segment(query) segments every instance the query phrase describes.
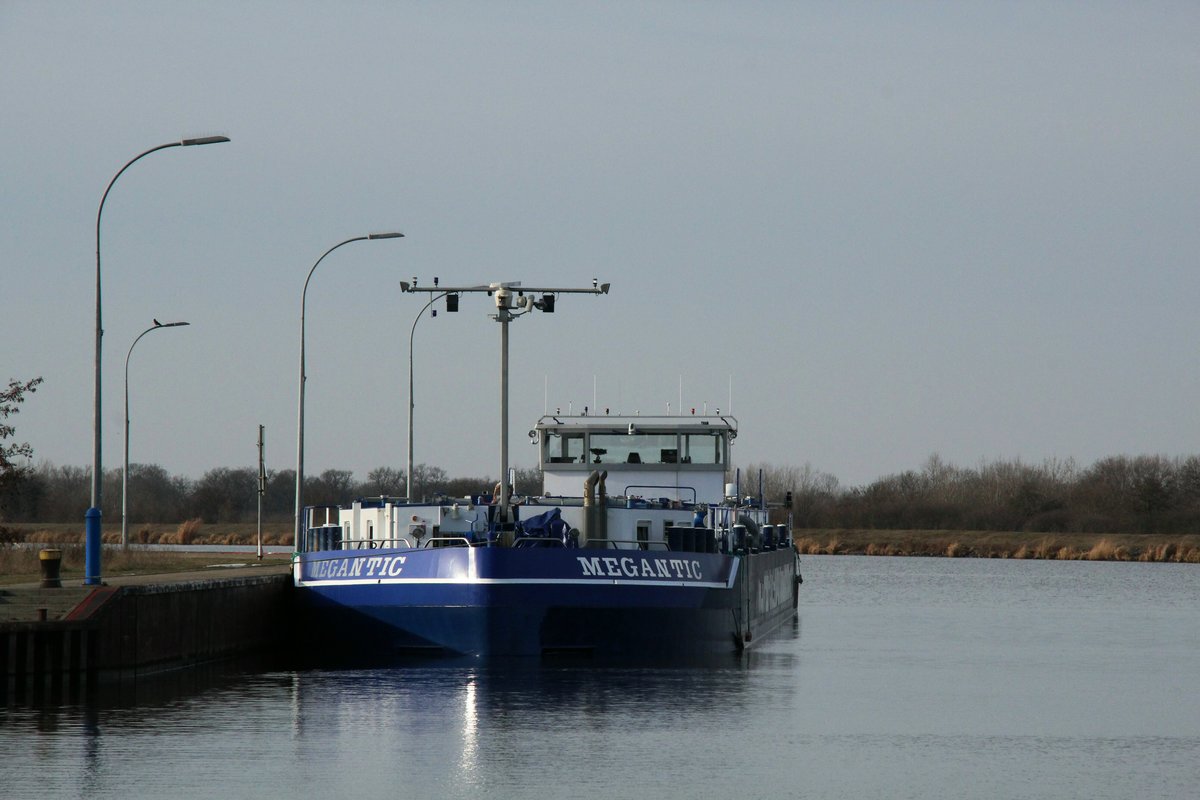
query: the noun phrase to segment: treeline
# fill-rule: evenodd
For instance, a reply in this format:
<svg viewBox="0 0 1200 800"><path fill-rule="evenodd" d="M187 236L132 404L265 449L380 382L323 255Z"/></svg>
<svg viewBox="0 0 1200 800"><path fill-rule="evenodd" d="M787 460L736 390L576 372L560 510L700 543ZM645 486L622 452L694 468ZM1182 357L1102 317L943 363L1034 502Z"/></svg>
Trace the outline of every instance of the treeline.
<svg viewBox="0 0 1200 800"><path fill-rule="evenodd" d="M1200 455L1174 459L1161 456L1107 456L1084 469L1071 460L1051 459L1036 465L1015 461L998 461L971 468L955 467L933 454L920 469L888 475L862 487L842 488L835 477L810 468L762 466L764 493L770 501L781 503L790 489L793 493L792 511L797 528L1013 531L1052 533L1192 533L1200 531ZM759 464L744 471L743 483L752 485L748 492L757 495Z"/></svg>
<svg viewBox="0 0 1200 800"><path fill-rule="evenodd" d="M769 503L781 506L790 490L796 528L1009 531L1052 533L1191 533L1200 531L1200 456L1173 459L1160 456L1114 456L1081 469L1073 460L1048 460L1036 465L1015 461L998 461L971 468L955 467L933 454L920 469L884 476L865 486L843 488L836 477L810 467L752 465L737 472L742 495L758 495L760 486ZM206 523L249 523L257 517L257 471L251 468L217 468L196 479L173 476L157 465L130 465L130 524L171 523L197 518ZM14 522L70 522L79 520L90 503L90 469L44 464L22 471L6 486L0 499L4 519ZM340 504L356 497L405 496L407 479L403 470L380 466L359 483L351 471L331 469L305 479L305 505ZM491 493L496 478L451 478L442 468L421 464L413 469L414 498L453 497ZM289 469L269 472L263 503L265 521L290 520L294 511L295 473ZM109 522L120 519L121 470L106 471L102 513ZM517 469L516 494L538 494L542 489L539 469Z"/></svg>
<svg viewBox="0 0 1200 800"><path fill-rule="evenodd" d="M128 487L130 524L171 523L197 518L206 523L250 523L258 517L258 470L251 468L216 468L205 473L199 480L172 475L158 465L130 464ZM43 464L16 475L0 496L3 519L13 522L53 523L79 521L90 504L91 469ZM365 481L358 482L351 471L332 469L304 478L304 501L306 505L341 504L355 498L385 495L402 498L408 489L405 471L381 466L369 472ZM489 494L497 481L493 478L452 478L440 467L418 464L413 469L413 493L416 498ZM295 498L295 470L269 471L263 502L263 520L281 521L293 518ZM108 522L121 519L122 473L117 469L104 471L102 515ZM516 470L517 493L537 493L542 483L539 469Z"/></svg>

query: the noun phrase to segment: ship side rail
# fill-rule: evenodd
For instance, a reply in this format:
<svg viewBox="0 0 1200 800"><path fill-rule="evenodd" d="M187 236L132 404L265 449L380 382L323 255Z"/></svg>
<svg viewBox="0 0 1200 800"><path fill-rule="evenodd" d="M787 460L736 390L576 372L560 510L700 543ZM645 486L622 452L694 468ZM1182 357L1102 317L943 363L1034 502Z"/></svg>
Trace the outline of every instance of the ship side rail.
<svg viewBox="0 0 1200 800"><path fill-rule="evenodd" d="M463 536L433 536L426 539L421 546L422 548L455 547L468 547L472 546L471 540Z"/></svg>
<svg viewBox="0 0 1200 800"><path fill-rule="evenodd" d="M415 549L416 545L407 537L401 536L396 538L384 539L360 540L342 540L340 549L347 550L382 549Z"/></svg>
<svg viewBox="0 0 1200 800"><path fill-rule="evenodd" d="M692 498L690 504L694 506L697 502L697 492L695 488L691 486L657 485L649 485L629 484L624 487L624 495L628 496L631 489L645 490L650 489L669 490L675 492L679 492L690 491ZM677 502L682 503L688 502L682 499Z"/></svg>
<svg viewBox="0 0 1200 800"><path fill-rule="evenodd" d="M404 536L393 538L361 540L355 539L343 539L337 534L341 532L335 525L326 530L315 528L309 531L308 541L304 552L357 551L383 549L415 549L416 546L412 540Z"/></svg>
<svg viewBox="0 0 1200 800"><path fill-rule="evenodd" d="M648 541L632 539L590 538L583 547L597 549L621 549L648 550L657 549L669 551L668 543L661 541Z"/></svg>
<svg viewBox="0 0 1200 800"><path fill-rule="evenodd" d="M556 537L544 537L522 536L514 541L513 548L544 547L550 547L565 548L566 545L562 538Z"/></svg>

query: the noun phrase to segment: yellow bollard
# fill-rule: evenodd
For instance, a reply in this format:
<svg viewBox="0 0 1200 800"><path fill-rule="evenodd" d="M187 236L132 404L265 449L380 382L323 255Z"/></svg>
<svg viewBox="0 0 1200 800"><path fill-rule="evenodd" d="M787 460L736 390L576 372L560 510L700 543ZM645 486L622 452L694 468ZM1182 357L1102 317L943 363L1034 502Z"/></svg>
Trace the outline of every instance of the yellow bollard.
<svg viewBox="0 0 1200 800"><path fill-rule="evenodd" d="M42 588L62 588L60 574L62 554L61 549L41 549L39 554Z"/></svg>

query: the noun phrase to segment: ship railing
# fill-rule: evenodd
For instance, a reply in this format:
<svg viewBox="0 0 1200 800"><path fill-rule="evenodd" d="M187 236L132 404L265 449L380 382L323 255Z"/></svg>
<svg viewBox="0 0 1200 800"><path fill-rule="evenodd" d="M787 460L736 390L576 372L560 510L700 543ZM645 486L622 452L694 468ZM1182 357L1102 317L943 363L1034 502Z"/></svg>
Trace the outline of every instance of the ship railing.
<svg viewBox="0 0 1200 800"><path fill-rule="evenodd" d="M513 548L540 547L551 547L564 548L566 545L562 538L550 537L542 537L522 536L514 541Z"/></svg>
<svg viewBox="0 0 1200 800"><path fill-rule="evenodd" d="M425 548L452 547L471 547L471 541L467 537L459 536L434 536L425 540L421 547Z"/></svg>
<svg viewBox="0 0 1200 800"><path fill-rule="evenodd" d="M412 540L406 537L401 536L396 538L386 539L356 540L342 540L340 549L347 550L384 549L415 549L415 545Z"/></svg>
<svg viewBox="0 0 1200 800"><path fill-rule="evenodd" d="M670 549L665 541L650 541L630 539L591 538L581 547L599 549L630 549L651 550L658 549L666 551Z"/></svg>
<svg viewBox="0 0 1200 800"><path fill-rule="evenodd" d="M659 485L646 485L630 484L625 486L623 495L628 496L631 489L645 490L649 489L668 490L681 493L686 491L690 491L692 497L690 505L696 505L697 501L697 492L695 488L691 486ZM682 504L688 502L681 498L675 502ZM669 498L659 498L668 501L668 505L672 502Z"/></svg>

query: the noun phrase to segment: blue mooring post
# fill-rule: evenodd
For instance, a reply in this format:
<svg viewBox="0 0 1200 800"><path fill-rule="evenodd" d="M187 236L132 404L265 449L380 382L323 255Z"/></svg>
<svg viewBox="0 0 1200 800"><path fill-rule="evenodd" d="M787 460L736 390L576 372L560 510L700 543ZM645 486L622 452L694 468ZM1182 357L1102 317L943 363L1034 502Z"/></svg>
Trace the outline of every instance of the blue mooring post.
<svg viewBox="0 0 1200 800"><path fill-rule="evenodd" d="M88 509L85 515L85 576L84 585L101 585L101 513L100 509L93 507Z"/></svg>

